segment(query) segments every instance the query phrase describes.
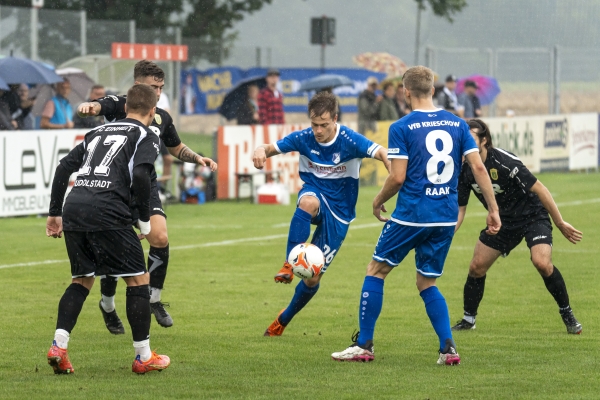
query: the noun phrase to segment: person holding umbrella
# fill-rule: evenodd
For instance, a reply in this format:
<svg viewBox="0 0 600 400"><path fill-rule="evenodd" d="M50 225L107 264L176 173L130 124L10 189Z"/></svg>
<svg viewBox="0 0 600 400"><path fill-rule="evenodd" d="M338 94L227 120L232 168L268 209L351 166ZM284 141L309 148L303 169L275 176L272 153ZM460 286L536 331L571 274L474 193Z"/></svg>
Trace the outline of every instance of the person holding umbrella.
<svg viewBox="0 0 600 400"><path fill-rule="evenodd" d="M258 124L260 120L259 113L258 100L259 90L258 85L252 84L247 87L247 100L238 108L237 113L237 121L238 125L251 125Z"/></svg>
<svg viewBox="0 0 600 400"><path fill-rule="evenodd" d="M273 68L268 70L266 80L267 86L261 90L258 97L259 115L261 124L284 124L283 97L282 93L277 88L277 83L279 82L280 74L279 70Z"/></svg>
<svg viewBox="0 0 600 400"><path fill-rule="evenodd" d="M464 92L459 98L459 104L464 107L464 119L479 118L482 114L480 101L476 94L476 92L479 88L475 82L471 80L467 80L464 85Z"/></svg>
<svg viewBox="0 0 600 400"><path fill-rule="evenodd" d="M73 110L67 98L71 90L71 85L68 79L66 77L64 81L56 84L56 95L52 99L47 102L42 113L40 128L45 129L70 129L74 128L73 117Z"/></svg>

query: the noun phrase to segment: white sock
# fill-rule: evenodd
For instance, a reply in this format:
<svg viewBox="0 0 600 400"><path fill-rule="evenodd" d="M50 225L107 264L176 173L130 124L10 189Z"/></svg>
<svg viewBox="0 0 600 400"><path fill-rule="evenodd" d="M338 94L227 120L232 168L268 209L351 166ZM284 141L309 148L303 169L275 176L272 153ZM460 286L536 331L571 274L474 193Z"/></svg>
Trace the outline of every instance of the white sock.
<svg viewBox="0 0 600 400"><path fill-rule="evenodd" d="M475 324L475 317L473 316L464 315L463 318L466 321L472 324Z"/></svg>
<svg viewBox="0 0 600 400"><path fill-rule="evenodd" d="M150 293L151 297L150 299L150 303L155 303L160 301L161 299L161 293L162 289L154 288L155 287L150 287Z"/></svg>
<svg viewBox="0 0 600 400"><path fill-rule="evenodd" d="M136 341L133 342L133 346L135 350L135 352L136 358L139 354L141 361L145 362L151 358L150 342L148 338L147 340L141 341L136 342Z"/></svg>
<svg viewBox="0 0 600 400"><path fill-rule="evenodd" d="M115 305L114 300L115 296L108 296L102 295L102 299L101 304L105 312L111 312L115 310Z"/></svg>
<svg viewBox="0 0 600 400"><path fill-rule="evenodd" d="M70 334L65 330L61 329L57 329L55 332L54 340L56 344L59 348L66 349L68 348L68 343L70 336Z"/></svg>

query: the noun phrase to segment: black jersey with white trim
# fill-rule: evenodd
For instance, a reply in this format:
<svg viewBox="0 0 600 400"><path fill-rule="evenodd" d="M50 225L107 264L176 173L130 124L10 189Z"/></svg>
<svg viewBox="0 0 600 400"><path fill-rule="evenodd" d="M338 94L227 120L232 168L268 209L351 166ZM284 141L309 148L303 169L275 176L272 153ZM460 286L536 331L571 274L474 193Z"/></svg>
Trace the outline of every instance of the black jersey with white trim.
<svg viewBox="0 0 600 400"><path fill-rule="evenodd" d="M487 157L484 164L491 180L502 222L517 222L536 214L547 217L547 212L536 194L530 191L531 187L537 182L537 178L529 171L517 156L502 149L492 148L487 151ZM487 205L470 167L465 161L459 178L458 191L458 200L459 206L467 206L471 189L487 210Z"/></svg>
<svg viewBox="0 0 600 400"><path fill-rule="evenodd" d="M149 129L155 130L167 147L177 147L181 142L173 123L173 119L167 111L157 107L155 117ZM110 95L96 100L101 106L100 115L104 116L108 122L115 122L126 118L125 106L126 100L126 96L118 96Z"/></svg>
<svg viewBox="0 0 600 400"><path fill-rule="evenodd" d="M160 148L159 136L138 121L131 119L125 119L118 122L99 126L86 134L83 142L60 161L61 165L71 171L74 165L79 165L79 171L72 190L67 197L63 209L63 230L68 231L84 231L89 232L128 228L133 223L130 210L132 174L135 167L142 164L154 164Z"/></svg>

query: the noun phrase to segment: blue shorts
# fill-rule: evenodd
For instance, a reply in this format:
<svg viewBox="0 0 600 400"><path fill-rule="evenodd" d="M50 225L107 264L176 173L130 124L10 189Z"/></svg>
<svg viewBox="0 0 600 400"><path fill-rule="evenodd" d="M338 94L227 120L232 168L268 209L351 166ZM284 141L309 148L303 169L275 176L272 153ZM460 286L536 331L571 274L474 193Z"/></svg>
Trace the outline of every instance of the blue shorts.
<svg viewBox="0 0 600 400"><path fill-rule="evenodd" d="M325 258L325 263L321 273L325 272L337 254L348 232L349 224L341 221L332 213L323 200L322 195L317 189L304 187L298 194L298 203L303 196L312 196L318 199L320 203L319 213L311 221L312 224L317 226L313 234L311 242L322 250Z"/></svg>
<svg viewBox="0 0 600 400"><path fill-rule="evenodd" d="M416 227L404 225L389 221L385 225L379 238L373 255L373 259L380 262L384 262L393 267L401 263L411 249L415 249L415 260L417 272L425 277L436 278L442 275L444 265L454 234L455 226Z"/></svg>

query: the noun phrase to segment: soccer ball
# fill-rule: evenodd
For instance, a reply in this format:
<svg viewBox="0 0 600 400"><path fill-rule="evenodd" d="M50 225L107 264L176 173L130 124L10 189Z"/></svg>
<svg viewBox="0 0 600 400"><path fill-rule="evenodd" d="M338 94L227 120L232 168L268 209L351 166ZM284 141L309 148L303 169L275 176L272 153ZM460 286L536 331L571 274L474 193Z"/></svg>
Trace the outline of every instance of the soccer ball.
<svg viewBox="0 0 600 400"><path fill-rule="evenodd" d="M303 279L309 279L320 274L325 262L323 253L317 246L307 243L303 243L294 247L291 251L288 257L288 262L292 267L293 274Z"/></svg>

